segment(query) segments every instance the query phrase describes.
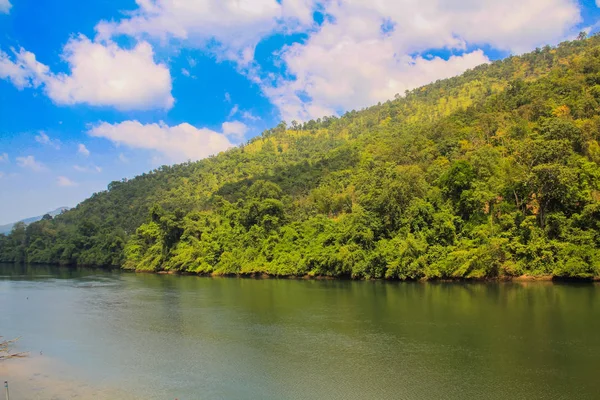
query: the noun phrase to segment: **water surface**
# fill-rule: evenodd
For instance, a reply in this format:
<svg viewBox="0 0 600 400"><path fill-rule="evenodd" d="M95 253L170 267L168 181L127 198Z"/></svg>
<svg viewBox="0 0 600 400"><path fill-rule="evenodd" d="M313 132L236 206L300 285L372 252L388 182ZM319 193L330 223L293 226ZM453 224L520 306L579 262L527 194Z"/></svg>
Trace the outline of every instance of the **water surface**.
<svg viewBox="0 0 600 400"><path fill-rule="evenodd" d="M39 376L61 383L55 387L37 384L37 396L52 388L54 398L71 398L74 384L147 399L477 399L597 399L600 392L600 286L593 284L519 283L470 284L284 280L264 280L140 274L40 266L0 265L0 336L21 336L18 349L31 351L31 359L14 363L13 372L31 362L39 375L13 374L14 385L26 399ZM10 364L4 362L0 374L10 375Z"/></svg>

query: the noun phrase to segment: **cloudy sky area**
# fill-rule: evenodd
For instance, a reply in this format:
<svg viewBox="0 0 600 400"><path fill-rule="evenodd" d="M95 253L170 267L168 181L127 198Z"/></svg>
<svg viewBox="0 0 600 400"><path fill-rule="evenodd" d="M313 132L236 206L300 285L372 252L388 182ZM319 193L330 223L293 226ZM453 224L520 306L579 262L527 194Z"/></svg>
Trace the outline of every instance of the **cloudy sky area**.
<svg viewBox="0 0 600 400"><path fill-rule="evenodd" d="M73 206L96 191L104 190L110 181L133 176L165 164L199 159L236 145L283 121L306 120L368 106L432 81L456 75L477 65L574 37L581 31L596 32L600 18L600 0L278 0L89 0L0 0L0 224L40 214L61 206Z"/></svg>

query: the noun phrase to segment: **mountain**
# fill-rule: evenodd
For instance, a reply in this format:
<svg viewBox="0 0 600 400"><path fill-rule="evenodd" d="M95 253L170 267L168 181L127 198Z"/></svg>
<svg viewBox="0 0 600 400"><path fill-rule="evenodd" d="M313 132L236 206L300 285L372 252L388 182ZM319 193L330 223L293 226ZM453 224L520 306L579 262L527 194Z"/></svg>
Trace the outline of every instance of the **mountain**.
<svg viewBox="0 0 600 400"><path fill-rule="evenodd" d="M221 275L330 276L339 277L405 279L473 279L517 276L527 274L590 279L600 274L600 37L594 36L480 66L454 78L438 81L367 109L301 123L281 124L240 146L204 160L160 168L130 180L114 181L104 190L52 220L39 221L0 238L0 260L73 265L117 265L128 269L157 271L162 270Z"/></svg>
<svg viewBox="0 0 600 400"><path fill-rule="evenodd" d="M17 222L3 225L0 225L0 234L6 234L10 233L12 229ZM32 217L24 219L18 222L23 222L26 226L34 222L40 221L44 217L43 216ZM46 213L53 217L54 217L69 209L68 207L60 207L53 211Z"/></svg>

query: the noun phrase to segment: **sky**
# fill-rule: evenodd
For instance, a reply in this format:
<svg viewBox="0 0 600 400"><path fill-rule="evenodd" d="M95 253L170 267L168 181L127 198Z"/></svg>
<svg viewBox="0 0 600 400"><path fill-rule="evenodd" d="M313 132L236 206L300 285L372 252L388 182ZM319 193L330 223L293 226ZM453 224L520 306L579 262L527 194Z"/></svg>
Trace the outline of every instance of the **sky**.
<svg viewBox="0 0 600 400"><path fill-rule="evenodd" d="M72 207L95 192L105 190L109 182L132 177L163 165L201 159L242 143L282 121L304 121L366 107L438 79L454 76L478 65L576 37L581 30L592 34L600 28L600 0L121 0L0 0L0 225L41 214L62 206Z"/></svg>

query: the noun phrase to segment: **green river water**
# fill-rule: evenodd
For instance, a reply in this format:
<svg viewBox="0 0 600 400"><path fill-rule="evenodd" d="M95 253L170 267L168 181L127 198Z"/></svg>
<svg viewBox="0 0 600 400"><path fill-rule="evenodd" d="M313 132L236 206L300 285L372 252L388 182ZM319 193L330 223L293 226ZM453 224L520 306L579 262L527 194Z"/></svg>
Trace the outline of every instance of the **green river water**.
<svg viewBox="0 0 600 400"><path fill-rule="evenodd" d="M533 283L415 283L269 279L265 280L141 274L44 266L0 265L0 336L21 338L15 350L30 351L28 359L0 362L0 380L9 380L12 400L56 398L233 399L600 399L600 288L599 284Z"/></svg>

